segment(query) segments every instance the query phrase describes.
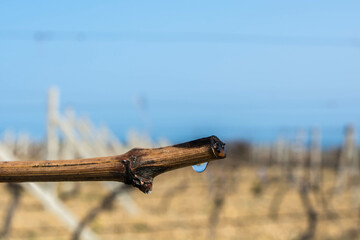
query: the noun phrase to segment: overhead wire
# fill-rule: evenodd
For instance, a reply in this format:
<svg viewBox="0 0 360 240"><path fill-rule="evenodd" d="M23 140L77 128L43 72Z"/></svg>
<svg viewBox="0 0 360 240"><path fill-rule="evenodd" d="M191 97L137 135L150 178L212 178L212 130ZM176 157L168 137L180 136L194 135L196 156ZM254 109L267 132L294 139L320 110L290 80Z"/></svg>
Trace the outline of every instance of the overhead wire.
<svg viewBox="0 0 360 240"><path fill-rule="evenodd" d="M136 32L134 31L111 32L89 31L70 31L48 30L0 30L0 40L9 40L32 41L46 42L57 41L76 41L80 42L91 41L101 42L106 41L113 41L124 42L128 41L137 42L186 42L223 43L246 44L291 45L310 46L357 47L356 48L360 47L360 38L356 37L331 37L309 36L296 36L274 35L251 34L233 33L209 32L165 32L143 31Z"/></svg>

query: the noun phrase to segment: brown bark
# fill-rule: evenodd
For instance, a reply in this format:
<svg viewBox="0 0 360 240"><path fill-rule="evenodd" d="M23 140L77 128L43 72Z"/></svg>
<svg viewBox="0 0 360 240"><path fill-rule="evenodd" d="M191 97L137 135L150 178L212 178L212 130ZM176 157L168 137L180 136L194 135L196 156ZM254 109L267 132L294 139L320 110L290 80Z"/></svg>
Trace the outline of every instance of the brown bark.
<svg viewBox="0 0 360 240"><path fill-rule="evenodd" d="M149 193L152 189L152 182L154 177L162 173L176 169L201 163L221 159L226 157L225 148L225 144L216 137L212 136L176 145L160 148L143 149L137 148L133 149L122 155L84 159L41 161L30 161L0 162L0 182L39 182L62 181L117 181L132 185L138 188L145 193Z"/></svg>

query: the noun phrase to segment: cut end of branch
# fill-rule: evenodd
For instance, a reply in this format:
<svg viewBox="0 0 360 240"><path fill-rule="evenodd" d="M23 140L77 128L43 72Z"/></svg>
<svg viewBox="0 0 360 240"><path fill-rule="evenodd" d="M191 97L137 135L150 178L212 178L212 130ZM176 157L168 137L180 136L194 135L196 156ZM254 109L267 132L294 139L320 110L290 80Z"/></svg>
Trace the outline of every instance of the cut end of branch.
<svg viewBox="0 0 360 240"><path fill-rule="evenodd" d="M224 143L217 137L213 135L213 136L209 137L211 138L212 149L215 156L220 159L226 158L226 154L225 143Z"/></svg>

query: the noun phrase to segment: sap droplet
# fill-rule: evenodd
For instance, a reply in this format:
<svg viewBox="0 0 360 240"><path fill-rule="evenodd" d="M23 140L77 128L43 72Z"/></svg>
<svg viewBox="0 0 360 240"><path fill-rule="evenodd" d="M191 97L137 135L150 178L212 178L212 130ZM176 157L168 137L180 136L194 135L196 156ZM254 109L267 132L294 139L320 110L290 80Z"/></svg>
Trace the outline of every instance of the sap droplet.
<svg viewBox="0 0 360 240"><path fill-rule="evenodd" d="M203 172L206 168L208 164L208 162L205 162L205 163L194 165L192 167L195 171L199 173Z"/></svg>

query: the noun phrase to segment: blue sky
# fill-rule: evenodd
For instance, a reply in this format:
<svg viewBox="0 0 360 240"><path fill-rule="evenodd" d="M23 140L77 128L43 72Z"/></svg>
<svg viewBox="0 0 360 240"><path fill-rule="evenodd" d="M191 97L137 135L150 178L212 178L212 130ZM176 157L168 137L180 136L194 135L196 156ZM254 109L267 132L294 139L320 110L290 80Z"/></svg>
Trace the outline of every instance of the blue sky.
<svg viewBox="0 0 360 240"><path fill-rule="evenodd" d="M89 115L96 124L105 123L121 138L130 127L149 132L154 138L162 136L178 141L194 137L212 134L225 138L243 138L251 140L274 140L278 134L291 134L298 128L320 127L324 129L324 138L339 141L343 125L350 123L360 126L359 96L360 56L360 3L355 1L142 1L0 1L0 132L7 128L17 131L27 131L37 137L43 137L45 132L46 92L51 85L60 87L62 107L73 106L79 115ZM136 99L143 99L146 107L140 112Z"/></svg>

